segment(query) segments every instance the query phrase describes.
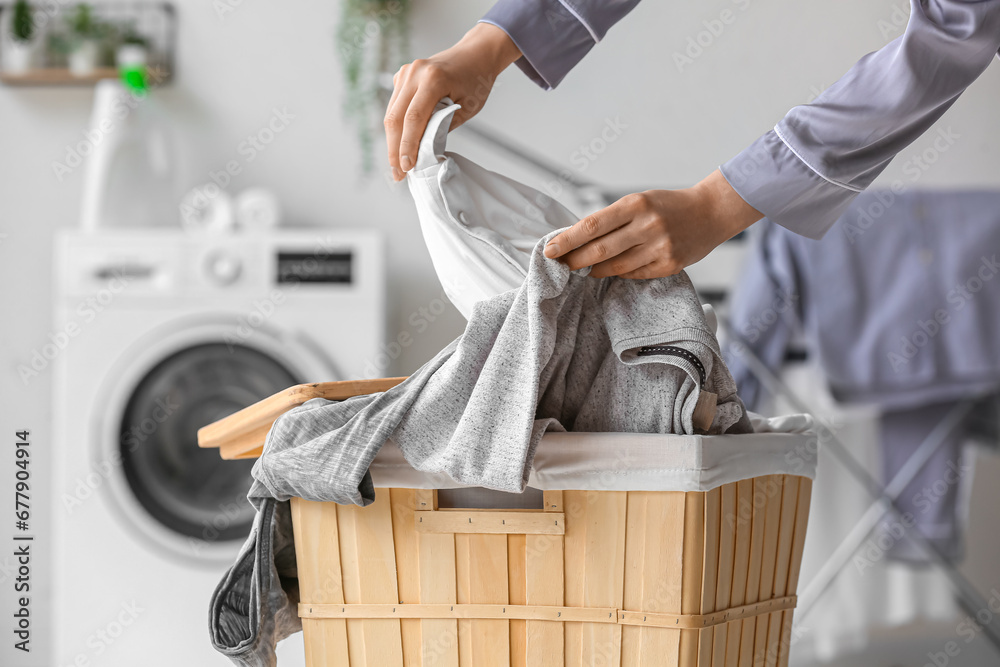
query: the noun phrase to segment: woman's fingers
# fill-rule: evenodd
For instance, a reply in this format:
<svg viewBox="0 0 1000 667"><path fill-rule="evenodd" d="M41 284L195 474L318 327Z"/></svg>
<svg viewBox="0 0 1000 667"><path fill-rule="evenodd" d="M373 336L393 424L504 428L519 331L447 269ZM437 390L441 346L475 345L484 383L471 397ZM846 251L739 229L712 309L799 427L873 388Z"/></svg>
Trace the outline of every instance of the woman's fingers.
<svg viewBox="0 0 1000 667"><path fill-rule="evenodd" d="M399 159L399 148L404 126L404 117L415 91L415 87L409 84L407 80L407 73L403 70L408 66L404 66L397 75L393 93L385 115L384 122L388 152L388 160L392 170L394 180L400 181L404 176Z"/></svg>
<svg viewBox="0 0 1000 667"><path fill-rule="evenodd" d="M608 233L588 241L581 246L563 255L562 260L572 271L588 266L613 263L623 254L642 243L642 239L633 225L626 223ZM623 267L621 270L628 270Z"/></svg>
<svg viewBox="0 0 1000 667"><path fill-rule="evenodd" d="M621 278L638 279L644 279L657 278L675 275L681 272L684 267L675 262L667 261L656 257L647 263L633 270L626 273L619 274Z"/></svg>
<svg viewBox="0 0 1000 667"><path fill-rule="evenodd" d="M421 85L413 96L404 115L404 123L399 145L399 164L402 172L409 172L416 164L420 140L437 103L444 95L437 86L429 87L425 85Z"/></svg>
<svg viewBox="0 0 1000 667"><path fill-rule="evenodd" d="M389 160L394 180L399 181L416 165L421 137L437 103L446 95L463 106L453 119L451 128L456 127L475 115L485 102L495 79L504 69L521 56L520 51L505 31L493 25L479 22L456 45L427 59L418 59L400 68L393 79L393 91L384 120Z"/></svg>
<svg viewBox="0 0 1000 667"><path fill-rule="evenodd" d="M625 275L629 273L634 272L651 263L655 258L647 245L635 245L608 259L598 263L593 264L589 275L596 278Z"/></svg>
<svg viewBox="0 0 1000 667"><path fill-rule="evenodd" d="M677 274L687 266L702 259L715 247L762 217L761 213L745 202L723 177L718 169L696 186L681 190L650 190L629 195L593 215L587 217L552 239L544 251L548 258L558 258L574 270L589 266L594 277L618 276L634 279L658 278Z"/></svg>
<svg viewBox="0 0 1000 667"><path fill-rule="evenodd" d="M632 217L626 207L620 205L623 200L619 200L610 206L584 218L565 231L550 240L543 251L548 258L559 258L572 252L628 223ZM593 255L595 261L600 261L607 258L598 255ZM586 257L592 256L589 252Z"/></svg>

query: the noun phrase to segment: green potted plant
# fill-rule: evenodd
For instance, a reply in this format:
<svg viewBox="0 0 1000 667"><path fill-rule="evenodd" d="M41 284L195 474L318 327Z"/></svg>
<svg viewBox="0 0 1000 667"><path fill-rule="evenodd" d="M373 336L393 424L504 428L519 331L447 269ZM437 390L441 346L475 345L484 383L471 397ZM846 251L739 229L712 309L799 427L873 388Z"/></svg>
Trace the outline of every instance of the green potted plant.
<svg viewBox="0 0 1000 667"><path fill-rule="evenodd" d="M94 16L92 6L86 3L82 3L75 6L68 19L67 24L71 41L71 47L68 57L69 71L76 76L89 76L101 65L103 43L111 32L111 28L108 24Z"/></svg>
<svg viewBox="0 0 1000 667"><path fill-rule="evenodd" d="M18 0L13 6L12 17L10 27L11 40L8 46L5 62L5 70L14 73L22 73L32 68L35 50L35 45L33 39L35 32L32 8L27 0Z"/></svg>
<svg viewBox="0 0 1000 667"><path fill-rule="evenodd" d="M73 45L73 41L65 27L58 27L47 32L45 39L45 66L55 68L66 68L68 65L68 54L72 51Z"/></svg>

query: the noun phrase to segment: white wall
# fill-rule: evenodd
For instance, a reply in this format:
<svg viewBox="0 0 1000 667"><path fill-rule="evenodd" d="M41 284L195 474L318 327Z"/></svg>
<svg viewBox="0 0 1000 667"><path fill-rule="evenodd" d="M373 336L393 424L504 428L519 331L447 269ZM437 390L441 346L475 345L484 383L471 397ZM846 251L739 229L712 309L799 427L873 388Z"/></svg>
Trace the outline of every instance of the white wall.
<svg viewBox="0 0 1000 667"><path fill-rule="evenodd" d="M618 119L628 127L584 173L589 177L625 187L690 185L772 126L790 106L806 101L844 72L857 58L899 33L885 34L878 23L892 18L894 4L886 0L845 0L837 3L708 0L696 3L645 2L554 91L545 94L514 69L501 78L482 120L569 167L577 147L596 138L608 119ZM184 141L183 184L192 187L230 158L246 135L262 127L276 105L296 115L293 123L242 176L238 185L264 184L278 193L291 221L307 225L374 226L390 235L390 335L409 328L408 316L441 294L422 244L406 187L357 176L358 154L351 129L341 121L342 79L332 40L340 5L306 0L267 3L246 0L222 20L208 1L179 0L178 74L172 86L157 92ZM2 393L0 397L0 500L10 507L12 459L6 444L18 427L34 429L37 489L34 504L44 513L50 437L50 378L44 375L24 388L15 371L50 332L51 241L54 230L76 224L80 197L80 169L59 183L50 165L82 137L93 96L90 88L0 88L0 231ZM939 123L961 137L920 180L919 186L1000 186L1000 123L996 122L1000 67L993 66ZM487 1L419 0L413 12L413 55L427 55L452 43L490 6ZM410 373L461 331L461 320L452 310L406 349L391 372ZM679 72L672 57L728 7L736 17L690 66ZM481 145L456 135L454 146L484 163L518 176L539 178L489 154ZM0 632L9 637L9 580L0 572L4 604ZM36 648L44 642L44 602L36 601ZM47 665L43 653L16 657L18 665ZM0 554L7 554L8 514L0 527ZM44 582L49 573L42 560L34 570L35 582ZM8 639L0 647L0 663L12 664ZM883 178L906 178L897 163ZM926 139L904 153L908 156L930 145Z"/></svg>

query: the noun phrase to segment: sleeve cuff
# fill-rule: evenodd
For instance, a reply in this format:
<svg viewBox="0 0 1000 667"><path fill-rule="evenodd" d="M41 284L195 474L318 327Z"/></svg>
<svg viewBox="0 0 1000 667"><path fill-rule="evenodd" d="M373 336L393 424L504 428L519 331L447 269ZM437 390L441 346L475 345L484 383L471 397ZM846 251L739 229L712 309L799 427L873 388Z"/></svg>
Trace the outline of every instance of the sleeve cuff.
<svg viewBox="0 0 1000 667"><path fill-rule="evenodd" d="M545 89L555 88L565 76L594 46L595 40L585 25L557 0L502 0L494 5L481 20L501 28L509 35L523 55L514 63L530 78Z"/></svg>
<svg viewBox="0 0 1000 667"><path fill-rule="evenodd" d="M746 149L720 167L720 171L729 183L744 200L774 222L800 235L815 239L821 238L843 213L859 192L842 186L825 179L806 165L779 136L776 131L772 130L760 137Z"/></svg>

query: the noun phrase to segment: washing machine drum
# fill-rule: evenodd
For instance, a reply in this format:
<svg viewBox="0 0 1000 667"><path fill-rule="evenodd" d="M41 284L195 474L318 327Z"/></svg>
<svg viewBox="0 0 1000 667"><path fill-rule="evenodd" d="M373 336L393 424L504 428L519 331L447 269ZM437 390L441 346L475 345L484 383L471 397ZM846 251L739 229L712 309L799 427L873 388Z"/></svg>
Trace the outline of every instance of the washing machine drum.
<svg viewBox="0 0 1000 667"><path fill-rule="evenodd" d="M299 382L293 374L273 358L246 346L210 343L187 348L161 361L138 383L127 404L121 424L120 450L125 477L130 491L153 520L185 537L212 542L246 539L255 512L245 498L251 482L250 470L254 461L222 461L215 449L202 449L197 446L197 429Z"/></svg>

